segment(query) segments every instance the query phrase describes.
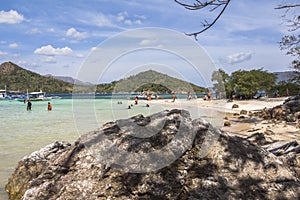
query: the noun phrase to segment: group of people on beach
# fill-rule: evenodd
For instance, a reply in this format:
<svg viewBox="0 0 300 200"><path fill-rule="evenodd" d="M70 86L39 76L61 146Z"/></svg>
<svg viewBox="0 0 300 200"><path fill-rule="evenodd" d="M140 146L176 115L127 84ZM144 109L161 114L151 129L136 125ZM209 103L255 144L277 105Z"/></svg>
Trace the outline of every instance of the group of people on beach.
<svg viewBox="0 0 300 200"><path fill-rule="evenodd" d="M32 103L31 102L29 98L27 101L27 109L26 107L27 111L31 111L32 107ZM49 101L47 105L47 110L50 111L52 111L52 105ZM24 100L24 105L26 102L26 100Z"/></svg>

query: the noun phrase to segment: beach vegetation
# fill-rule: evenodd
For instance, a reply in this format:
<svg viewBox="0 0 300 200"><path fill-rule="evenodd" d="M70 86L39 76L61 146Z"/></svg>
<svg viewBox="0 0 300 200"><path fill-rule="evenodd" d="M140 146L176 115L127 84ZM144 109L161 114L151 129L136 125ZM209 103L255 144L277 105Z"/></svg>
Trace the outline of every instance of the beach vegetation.
<svg viewBox="0 0 300 200"><path fill-rule="evenodd" d="M276 84L273 89L273 91L277 90L278 91L278 95L281 96L295 96L299 94L299 85L296 83L290 80L286 81L281 81Z"/></svg>
<svg viewBox="0 0 300 200"><path fill-rule="evenodd" d="M270 93L274 87L276 82L276 75L262 69L256 69L248 71L246 70L242 70L234 71L230 76L221 69L220 69L212 74L212 81L216 82L212 86L217 95L220 92L224 93L224 90L227 98L232 98L232 94L238 96L242 98L249 99L253 97L257 92L263 90Z"/></svg>

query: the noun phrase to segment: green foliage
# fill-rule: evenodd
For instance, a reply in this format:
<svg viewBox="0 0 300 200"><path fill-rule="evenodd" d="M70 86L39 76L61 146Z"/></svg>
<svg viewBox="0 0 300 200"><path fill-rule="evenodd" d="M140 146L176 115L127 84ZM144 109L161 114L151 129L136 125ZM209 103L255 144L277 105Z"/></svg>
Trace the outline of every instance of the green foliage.
<svg viewBox="0 0 300 200"><path fill-rule="evenodd" d="M289 81L282 81L280 82L276 85L273 87L273 91L278 90L280 96L285 96L289 95L290 96L294 96L299 94L299 85L296 83Z"/></svg>
<svg viewBox="0 0 300 200"><path fill-rule="evenodd" d="M28 89L29 92L42 90L48 93L69 93L72 91L73 85L56 79L52 77L45 77L33 72L23 69L16 65L10 62L7 62L0 65L0 88L4 88L6 84L7 90L18 90L25 93Z"/></svg>
<svg viewBox="0 0 300 200"><path fill-rule="evenodd" d="M136 91L137 92L141 92L148 91L154 93L167 94L173 92L170 89L160 84L159 84L150 83L143 85L139 87Z"/></svg>
<svg viewBox="0 0 300 200"><path fill-rule="evenodd" d="M261 69L256 70L256 69L248 71L240 70L233 72L230 76L220 69L212 74L212 81L216 81L214 88L216 92L224 91L224 87L228 98L232 96L230 95L234 92L243 96L246 98L251 98L257 91L262 90L269 92L273 89L276 81L276 76L273 74L268 72Z"/></svg>
<svg viewBox="0 0 300 200"><path fill-rule="evenodd" d="M135 92L149 91L159 93L168 93L172 92L181 93L193 92L198 93L206 92L208 89L201 87L195 85L176 78L171 77L165 74L160 73L152 70L147 70L149 71L142 72L136 75L131 76L125 79L108 84L100 84L97 88L97 92L102 93L108 93Z"/></svg>
<svg viewBox="0 0 300 200"><path fill-rule="evenodd" d="M237 92L242 94L246 96L246 98L251 98L256 92L260 90L264 90L268 92L270 92L276 81L276 76L273 74L268 72L261 69L257 70L243 71L240 70L232 73L231 77L232 77L233 86Z"/></svg>

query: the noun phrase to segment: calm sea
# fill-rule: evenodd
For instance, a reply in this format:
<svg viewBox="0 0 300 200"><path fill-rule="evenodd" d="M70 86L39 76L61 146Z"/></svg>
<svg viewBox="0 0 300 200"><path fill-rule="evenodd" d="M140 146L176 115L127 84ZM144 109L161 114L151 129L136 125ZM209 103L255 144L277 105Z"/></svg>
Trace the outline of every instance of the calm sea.
<svg viewBox="0 0 300 200"><path fill-rule="evenodd" d="M127 118L139 114L148 115L166 109L178 108L177 104L169 103L167 107L159 104L149 102L150 108L146 107L147 101L140 101L138 105L134 105L130 110L128 106L134 103L133 100L129 100L125 97L112 98L108 96L97 97L96 99L73 99L69 96L65 96L61 99L55 99L51 100L53 107L53 111L47 111L47 101L32 102L32 110L27 112L25 103L14 100L4 100L0 101L0 120L1 124L0 131L0 187L0 199L9 199L4 189L10 174L12 174L19 160L28 155L34 151L38 150L46 145L56 141L67 141L71 143L75 141L81 134L94 130L99 127L105 122L114 121L121 118ZM207 110L200 108L200 112L195 113L196 100L186 101L182 101L187 103L179 107L192 111L192 115L200 117L208 117Z"/></svg>

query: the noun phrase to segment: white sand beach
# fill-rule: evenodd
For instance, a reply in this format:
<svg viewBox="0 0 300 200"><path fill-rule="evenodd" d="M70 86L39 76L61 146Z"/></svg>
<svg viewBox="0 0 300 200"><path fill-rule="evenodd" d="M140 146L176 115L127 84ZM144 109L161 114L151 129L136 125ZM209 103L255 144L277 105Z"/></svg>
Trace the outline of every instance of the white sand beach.
<svg viewBox="0 0 300 200"><path fill-rule="evenodd" d="M193 100L177 99L173 102L170 100L164 100L162 99L149 101L143 100L139 101L139 105L144 105L149 104L149 108L172 109L187 109L191 114L192 118L203 117L208 117L211 123L219 127L230 134L246 138L255 133L260 132L267 132L271 134L265 136L268 141L291 141L296 140L300 144L300 130L296 123L279 122L275 122L271 120L265 120L254 117L245 116L245 118L240 119L239 115L242 110L254 112L267 108L271 108L283 104L287 97L282 97L280 98L272 98L256 100L235 100L232 102L228 102L225 100L216 100L206 101L202 99ZM225 117L231 122L231 126L223 126ZM238 105L238 108L232 108L234 104ZM200 110L201 113L196 112Z"/></svg>

